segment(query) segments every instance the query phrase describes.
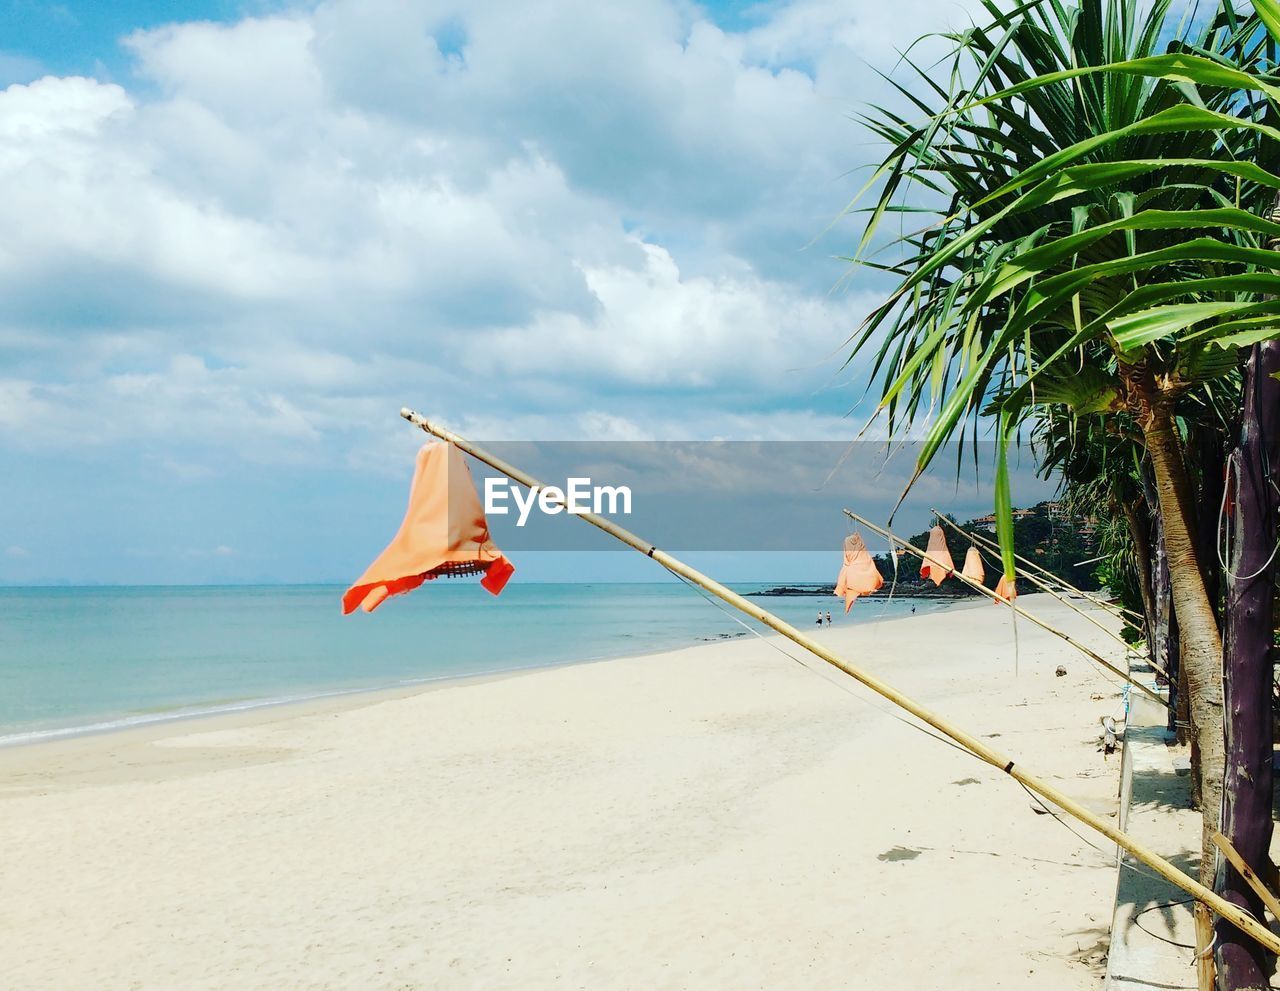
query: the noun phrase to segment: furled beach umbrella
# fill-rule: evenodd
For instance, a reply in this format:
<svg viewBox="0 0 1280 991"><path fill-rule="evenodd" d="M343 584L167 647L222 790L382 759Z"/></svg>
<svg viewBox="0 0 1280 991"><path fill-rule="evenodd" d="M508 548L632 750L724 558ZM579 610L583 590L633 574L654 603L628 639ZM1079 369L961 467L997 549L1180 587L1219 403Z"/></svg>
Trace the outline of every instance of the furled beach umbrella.
<svg viewBox="0 0 1280 991"><path fill-rule="evenodd" d="M995 591L995 595L1007 602L1012 602L1017 596L1016 581L1008 578L1002 574L996 587Z"/></svg>
<svg viewBox="0 0 1280 991"><path fill-rule="evenodd" d="M967 551L965 561L961 574L979 583L983 583L985 579L985 570L981 555L976 546L971 545Z"/></svg>
<svg viewBox="0 0 1280 991"><path fill-rule="evenodd" d="M428 443L418 453L406 516L393 540L342 598L343 614L349 614L359 607L370 613L389 596L409 592L425 582L442 576L453 577L482 574L481 584L495 596L500 593L515 569L491 541L487 522L469 469L459 449L451 443Z"/></svg>
<svg viewBox="0 0 1280 991"><path fill-rule="evenodd" d="M1099 629L1112 639L1124 646L1127 651L1131 649L1130 644L1110 625L1101 621L1091 612L1083 609L1060 591L1054 588L1054 584L1104 609L1121 620L1124 625L1136 630L1140 628L1126 617L1117 607L1069 584L1058 575L1048 571L1027 558L1015 553L1013 558L1024 567L1018 573L1040 591L1049 595ZM983 546L998 558L1002 555L999 545L978 533L966 530L939 513L938 520L972 542L974 547ZM1153 664L1158 673L1168 677L1167 673L1158 665ZM967 575L967 570L961 572L962 577Z"/></svg>
<svg viewBox="0 0 1280 991"><path fill-rule="evenodd" d="M931 579L937 587L954 572L954 563L947 545L944 530L936 524L929 533L929 539L920 573L922 579Z"/></svg>
<svg viewBox="0 0 1280 991"><path fill-rule="evenodd" d="M848 536L844 541L843 564L838 577L834 594L845 598L845 613L849 612L853 603L859 595L869 594L883 586L884 580L869 552L861 535L856 533Z"/></svg>

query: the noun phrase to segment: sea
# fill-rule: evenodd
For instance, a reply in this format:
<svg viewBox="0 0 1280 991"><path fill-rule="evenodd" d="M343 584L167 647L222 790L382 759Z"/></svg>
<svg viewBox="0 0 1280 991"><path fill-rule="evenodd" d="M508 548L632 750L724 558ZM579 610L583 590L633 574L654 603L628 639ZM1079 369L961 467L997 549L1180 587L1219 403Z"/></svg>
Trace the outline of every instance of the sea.
<svg viewBox="0 0 1280 991"><path fill-rule="evenodd" d="M313 585L280 586L0 587L0 747L340 694L649 653L769 631L691 586L677 582L642 584L514 583L494 598L473 582L443 582L386 602L373 614L340 615L341 586ZM945 600L861 599L847 616L832 595L761 596L756 602L802 629L813 628L818 611L831 611L836 626L946 608ZM749 597L766 586L754 585L734 589Z"/></svg>

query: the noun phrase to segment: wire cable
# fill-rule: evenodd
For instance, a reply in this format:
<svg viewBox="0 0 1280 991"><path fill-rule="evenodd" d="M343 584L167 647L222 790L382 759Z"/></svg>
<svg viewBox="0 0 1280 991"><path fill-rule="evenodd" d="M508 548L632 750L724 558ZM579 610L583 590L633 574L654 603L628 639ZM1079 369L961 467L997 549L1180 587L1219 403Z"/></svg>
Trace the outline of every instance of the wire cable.
<svg viewBox="0 0 1280 991"><path fill-rule="evenodd" d="M1280 541L1274 542L1272 551L1267 560L1256 572L1248 576L1234 574L1226 560L1229 553L1230 534L1226 525L1226 507L1231 486L1224 483L1222 499L1220 503L1216 544L1218 560L1226 576L1233 581L1250 581L1260 576L1272 565L1280 548ZM1237 493L1239 490L1239 479L1241 471L1238 462L1238 447L1227 456L1225 468L1229 479L1234 466ZM1280 490L1275 479L1268 477L1269 484L1280 494Z"/></svg>
<svg viewBox="0 0 1280 991"><path fill-rule="evenodd" d="M869 707L920 733L946 745L988 767L995 765L956 742L900 715L896 712L874 702L857 692L845 681L831 679L824 670L812 665L765 636L717 599L683 576L668 569L673 575L715 607L762 642L790 659L801 667ZM1112 853L1081 835L1056 812L1022 782L1013 778L1042 810L1066 829L1079 841L1105 857L1111 857ZM1167 883L1167 879L1129 863L1121 855L1117 863L1131 871L1155 881Z"/></svg>
<svg viewBox="0 0 1280 991"><path fill-rule="evenodd" d="M1148 912L1176 907L1194 902L1195 898L1185 898L1169 902L1153 904L1136 913L1131 919L1132 923L1149 936L1172 946L1190 950L1194 952L1196 948L1194 944L1186 944L1160 935L1143 926L1138 920Z"/></svg>
<svg viewBox="0 0 1280 991"><path fill-rule="evenodd" d="M952 740L920 725L854 691L847 682L829 677L825 669L817 668L784 648L747 623L704 590L679 574L671 572L685 584L762 642L790 659L806 670L849 695L865 705L988 766L989 762Z"/></svg>

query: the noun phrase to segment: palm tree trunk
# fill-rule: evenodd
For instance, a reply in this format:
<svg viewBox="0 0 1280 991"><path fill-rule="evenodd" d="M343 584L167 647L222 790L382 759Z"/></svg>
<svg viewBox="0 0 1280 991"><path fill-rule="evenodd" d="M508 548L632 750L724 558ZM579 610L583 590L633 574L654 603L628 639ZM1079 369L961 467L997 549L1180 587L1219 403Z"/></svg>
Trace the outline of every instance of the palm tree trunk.
<svg viewBox="0 0 1280 991"><path fill-rule="evenodd" d="M1147 635L1150 642L1151 632L1150 628L1154 615L1154 608L1152 602L1150 578L1150 568L1151 558L1148 528L1145 521L1140 519L1137 508L1133 503L1126 501L1122 505L1134 549L1136 567L1139 577L1138 581Z"/></svg>
<svg viewBox="0 0 1280 991"><path fill-rule="evenodd" d="M1179 707L1186 709L1185 679L1182 675L1179 643L1163 525L1152 469L1149 464L1143 466L1141 477L1146 502L1150 510L1149 555L1149 580L1151 592L1148 651L1154 665L1170 674L1170 706L1168 729L1176 733L1180 743L1186 743L1187 733L1179 732L1178 721L1189 722L1186 711L1179 716ZM1199 801L1199 780L1193 782L1193 800Z"/></svg>
<svg viewBox="0 0 1280 991"><path fill-rule="evenodd" d="M1200 510L1197 525L1197 550L1209 599L1221 629L1223 619L1221 600L1221 577L1217 557L1218 519L1224 488L1225 453L1222 433L1216 425L1201 424L1197 429L1196 457L1200 478L1198 506Z"/></svg>
<svg viewBox="0 0 1280 991"><path fill-rule="evenodd" d="M1154 654L1157 664L1167 671L1177 666L1177 655L1173 649L1172 636L1173 611L1171 579L1162 524L1157 513L1152 543L1154 552L1152 565L1153 571L1152 583L1155 614L1155 633Z"/></svg>
<svg viewBox="0 0 1280 991"><path fill-rule="evenodd" d="M1265 878L1272 836L1272 720L1271 705L1273 618L1275 595L1278 503L1270 474L1280 466L1280 380L1280 340L1253 346L1245 367L1243 415L1237 457L1233 548L1228 569L1224 677L1224 699L1227 715L1222 831L1254 872ZM1224 931L1230 926L1220 926L1216 947L1220 991L1268 988L1266 952L1254 942ZM1262 918L1262 904L1241 876L1223 858L1214 890Z"/></svg>
<svg viewBox="0 0 1280 991"><path fill-rule="evenodd" d="M1224 759L1221 637L1198 561L1194 536L1191 486L1168 399L1148 387L1144 392L1144 438L1151 462L1163 526L1173 604L1180 624L1181 664L1186 672L1192 728L1199 754L1197 771L1200 784L1202 827L1201 880L1212 884L1215 856L1210 837L1220 824Z"/></svg>
<svg viewBox="0 0 1280 991"><path fill-rule="evenodd" d="M1126 500L1121 503L1134 551L1137 582L1141 599L1147 648L1150 659L1155 662L1155 610L1152 586L1152 557L1150 545L1150 528L1147 520L1140 517L1138 504L1132 500Z"/></svg>

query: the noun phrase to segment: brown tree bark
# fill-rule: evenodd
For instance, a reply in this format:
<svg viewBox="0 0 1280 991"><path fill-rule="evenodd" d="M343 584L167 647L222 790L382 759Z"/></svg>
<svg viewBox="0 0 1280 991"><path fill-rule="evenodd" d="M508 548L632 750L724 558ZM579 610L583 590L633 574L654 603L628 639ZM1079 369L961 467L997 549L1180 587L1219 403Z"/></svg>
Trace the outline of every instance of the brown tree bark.
<svg viewBox="0 0 1280 991"><path fill-rule="evenodd" d="M1241 432L1232 474L1236 484L1231 556L1226 581L1227 601L1225 629L1224 684L1226 761L1221 830L1254 873L1266 878L1272 834L1272 666L1278 518L1280 507L1272 475L1280 465L1280 380L1280 341L1269 341L1252 347L1245 365ZM1269 988L1267 954L1260 945L1219 923L1216 945L1219 991L1248 991ZM1223 858L1219 865L1215 888L1223 897L1263 918L1262 903L1237 871Z"/></svg>
<svg viewBox="0 0 1280 991"><path fill-rule="evenodd" d="M1172 412L1172 398L1161 391L1145 367L1133 366L1128 370L1131 402L1142 423L1145 443L1151 462L1165 540L1174 608L1179 620L1182 668L1186 673L1192 729L1198 750L1197 775L1200 787L1202 822L1202 848L1200 875L1203 883L1212 884L1216 851L1209 837L1220 825L1224 758L1222 678L1222 645L1217 622L1207 594L1196 550L1191 486Z"/></svg>
<svg viewBox="0 0 1280 991"><path fill-rule="evenodd" d="M1224 488L1225 450L1223 435L1217 424L1200 426L1197 430L1196 457L1199 476L1197 530L1197 551L1204 577L1206 591L1221 629L1223 621L1220 574L1217 545L1219 514Z"/></svg>
<svg viewBox="0 0 1280 991"><path fill-rule="evenodd" d="M1124 502L1123 508L1135 554L1139 588L1143 609L1145 631L1147 638L1148 651L1154 661L1154 629L1155 609L1152 595L1151 578L1151 558L1149 528L1146 520L1140 517L1137 506L1130 502Z"/></svg>
<svg viewBox="0 0 1280 991"><path fill-rule="evenodd" d="M1170 704L1168 730L1178 733L1179 706L1186 710L1185 678L1181 676L1180 642L1178 634L1177 619L1172 599L1171 579L1162 520L1155 488L1154 475L1149 465L1144 465L1142 472L1142 484L1151 519L1149 546L1152 619L1149 631L1149 653L1155 665L1170 674ZM1179 743L1186 743L1186 731L1178 735ZM1198 802L1198 784L1193 798ZM1185 727L1187 720L1185 710L1182 719Z"/></svg>

